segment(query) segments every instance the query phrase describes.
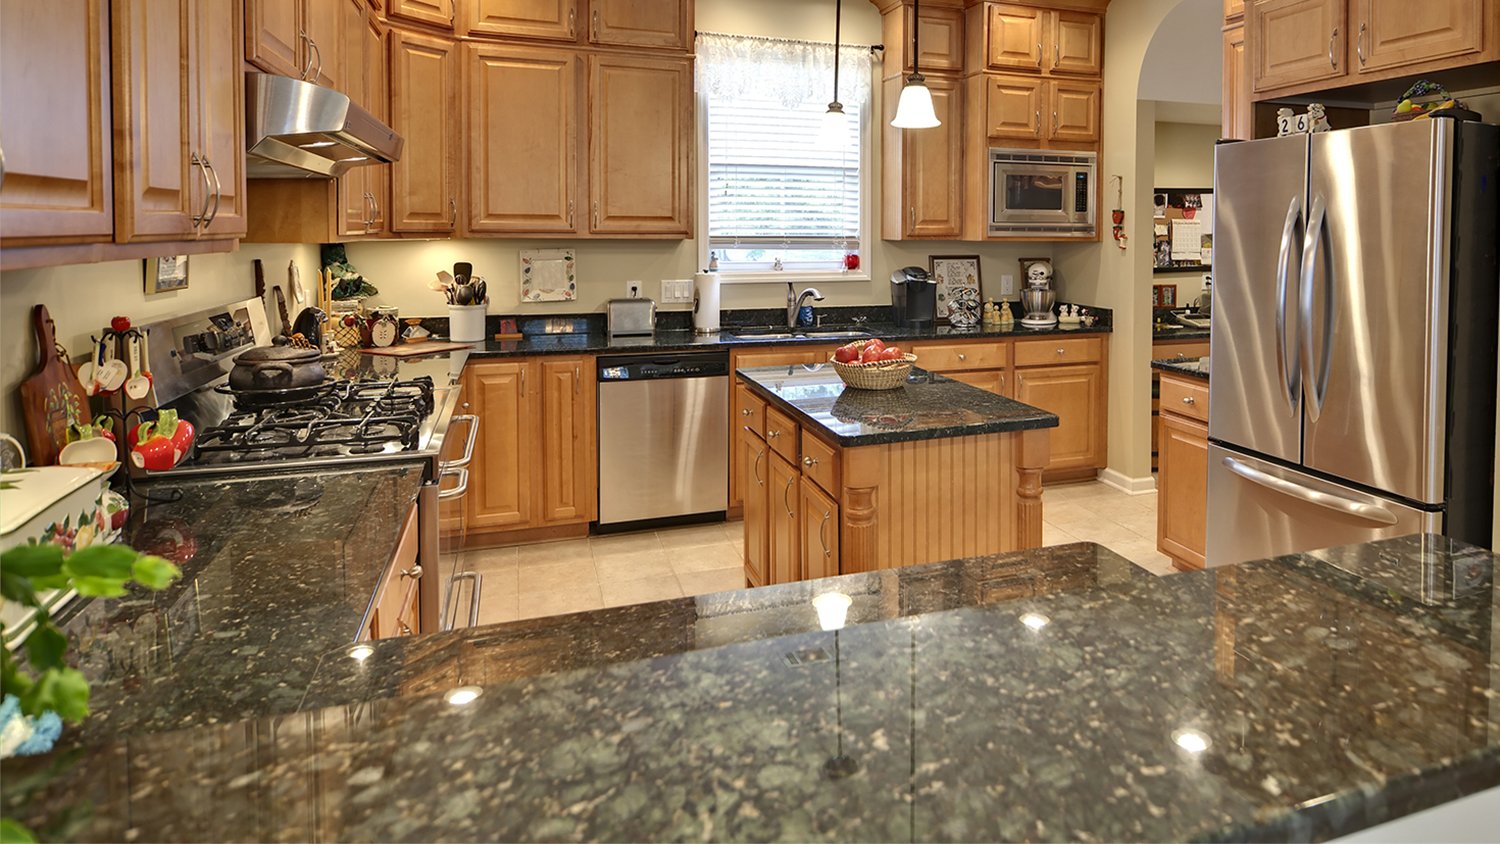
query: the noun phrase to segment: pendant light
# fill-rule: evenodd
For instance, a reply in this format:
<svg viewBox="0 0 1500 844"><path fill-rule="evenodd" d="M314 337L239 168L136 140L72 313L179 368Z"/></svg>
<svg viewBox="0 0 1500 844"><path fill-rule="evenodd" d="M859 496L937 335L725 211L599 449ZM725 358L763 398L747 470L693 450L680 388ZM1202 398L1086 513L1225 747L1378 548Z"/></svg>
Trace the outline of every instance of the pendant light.
<svg viewBox="0 0 1500 844"><path fill-rule="evenodd" d="M895 116L891 122L891 126L905 129L938 127L940 123L935 113L930 92L919 69L919 0L913 0L912 49L913 69L901 91Z"/></svg>
<svg viewBox="0 0 1500 844"><path fill-rule="evenodd" d="M847 130L848 118L839 99L839 77L841 10L841 0L835 0L836 13L833 76L833 97L823 117L820 129L824 145L831 148L841 146L847 138Z"/></svg>

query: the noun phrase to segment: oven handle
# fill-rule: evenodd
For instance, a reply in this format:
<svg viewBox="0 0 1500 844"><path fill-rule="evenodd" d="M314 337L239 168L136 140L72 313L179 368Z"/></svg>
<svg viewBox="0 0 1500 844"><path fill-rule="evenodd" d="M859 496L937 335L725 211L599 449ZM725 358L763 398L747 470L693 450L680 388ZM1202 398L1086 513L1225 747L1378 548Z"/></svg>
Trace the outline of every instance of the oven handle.
<svg viewBox="0 0 1500 844"><path fill-rule="evenodd" d="M479 416L472 414L462 414L451 417L449 431L451 435L453 425L461 422L467 424L467 431L464 450L462 457L452 461L440 461L439 469L444 471L448 469L465 467L471 462L479 428Z"/></svg>
<svg viewBox="0 0 1500 844"><path fill-rule="evenodd" d="M458 476L458 482L454 487L447 489L440 489L437 497L439 501L445 501L464 496L469 482L469 470L460 466L448 466L441 471L438 481L441 488L442 479L451 476Z"/></svg>
<svg viewBox="0 0 1500 844"><path fill-rule="evenodd" d="M474 627L478 625L478 620L482 590L482 574L472 571L468 571L455 574L449 580L445 604L449 610L444 620L443 628L445 632L454 630L457 619L457 607L453 600L454 595L458 587L457 580L473 580L469 613L468 627Z"/></svg>

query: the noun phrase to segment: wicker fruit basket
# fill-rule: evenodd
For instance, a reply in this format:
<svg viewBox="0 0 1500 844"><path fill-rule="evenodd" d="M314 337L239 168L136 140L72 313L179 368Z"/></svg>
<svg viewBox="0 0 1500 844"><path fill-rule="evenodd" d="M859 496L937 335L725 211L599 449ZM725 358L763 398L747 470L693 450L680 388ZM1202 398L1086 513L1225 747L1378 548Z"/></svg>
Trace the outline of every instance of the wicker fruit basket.
<svg viewBox="0 0 1500 844"><path fill-rule="evenodd" d="M870 390L892 390L904 386L907 378L917 359L917 355L908 353L903 360L862 363L843 363L830 358L831 365L847 386L857 389Z"/></svg>

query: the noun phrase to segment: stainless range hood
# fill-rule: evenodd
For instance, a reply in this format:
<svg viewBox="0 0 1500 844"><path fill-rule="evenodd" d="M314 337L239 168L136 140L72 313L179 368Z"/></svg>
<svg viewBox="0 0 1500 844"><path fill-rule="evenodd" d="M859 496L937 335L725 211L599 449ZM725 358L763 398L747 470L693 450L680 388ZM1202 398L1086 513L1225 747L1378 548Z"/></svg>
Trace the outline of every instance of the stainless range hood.
<svg viewBox="0 0 1500 844"><path fill-rule="evenodd" d="M336 90L294 78L257 72L247 72L246 88L249 178L335 178L355 166L393 162L399 159L405 142L399 135Z"/></svg>

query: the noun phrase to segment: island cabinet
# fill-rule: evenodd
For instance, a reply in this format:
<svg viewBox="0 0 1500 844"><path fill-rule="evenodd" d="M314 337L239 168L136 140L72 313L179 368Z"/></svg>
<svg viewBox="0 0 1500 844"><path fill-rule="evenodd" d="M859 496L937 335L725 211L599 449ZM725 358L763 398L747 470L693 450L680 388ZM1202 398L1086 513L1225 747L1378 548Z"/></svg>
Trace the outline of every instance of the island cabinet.
<svg viewBox="0 0 1500 844"><path fill-rule="evenodd" d="M594 361L588 356L499 359L469 363L464 372L464 397L479 422L467 496L467 543L473 545L512 543L584 535L596 511L596 395Z"/></svg>
<svg viewBox="0 0 1500 844"><path fill-rule="evenodd" d="M737 449L746 468L741 477L746 580L752 585L766 585L1036 547L1041 543L1041 473L1047 461L1049 429L1058 422L1053 415L937 375L928 375L896 391L847 391L831 369L782 366L739 370L741 423Z"/></svg>
<svg viewBox="0 0 1500 844"><path fill-rule="evenodd" d="M1164 372L1160 378L1160 404L1158 496L1158 549L1172 559L1174 567L1180 570L1202 569L1205 565L1208 456L1208 383L1191 377Z"/></svg>
<svg viewBox="0 0 1500 844"><path fill-rule="evenodd" d="M739 516L744 503L742 496L742 480L751 469L750 454L738 445L744 425L751 424L763 439L764 435L763 420L764 402L752 398L746 385L736 379L731 379L732 383L730 400L731 414L728 433L731 455L727 514L732 518ZM740 368L772 366L813 366L827 362L837 346L825 344L738 350L731 350L731 372Z"/></svg>
<svg viewBox="0 0 1500 844"><path fill-rule="evenodd" d="M419 549L418 509L414 504L407 517L391 561L376 591L361 639L377 639L411 635L422 631L421 590L423 571L418 561Z"/></svg>

